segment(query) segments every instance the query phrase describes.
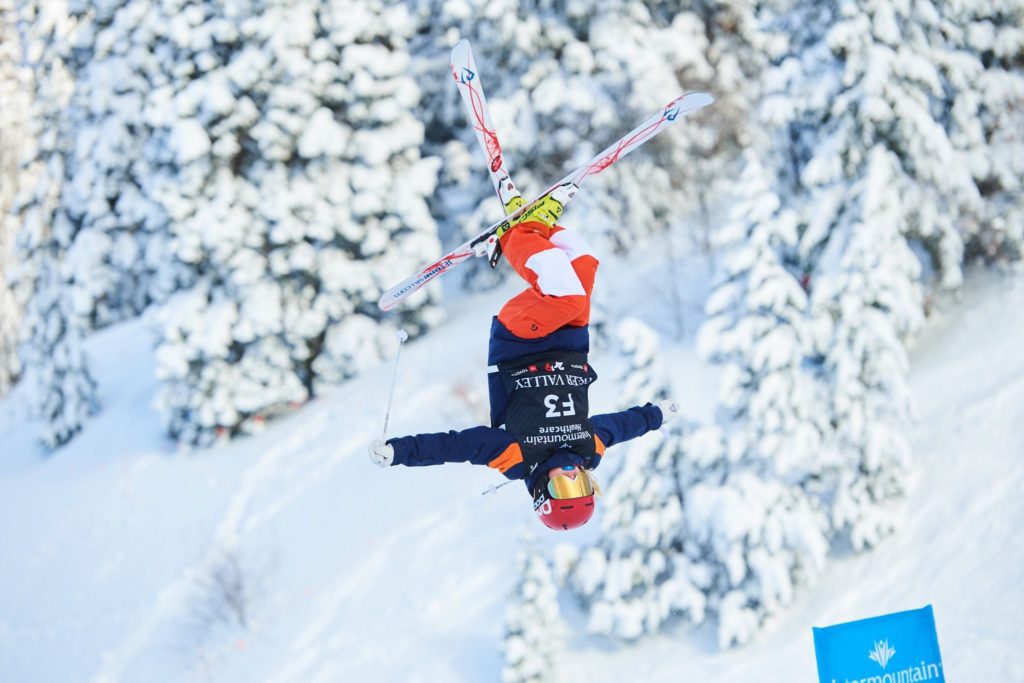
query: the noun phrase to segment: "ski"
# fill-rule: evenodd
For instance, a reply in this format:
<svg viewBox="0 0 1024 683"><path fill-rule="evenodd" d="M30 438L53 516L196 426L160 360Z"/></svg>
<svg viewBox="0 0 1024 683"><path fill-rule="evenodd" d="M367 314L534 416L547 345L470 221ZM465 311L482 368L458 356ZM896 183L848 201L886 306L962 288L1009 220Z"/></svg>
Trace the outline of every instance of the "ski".
<svg viewBox="0 0 1024 683"><path fill-rule="evenodd" d="M523 197L512 180L492 121L469 40L464 38L453 47L450 60L452 75L466 109L467 116L485 158L488 172L498 198L506 216L523 206ZM478 254L487 253L491 267L495 267L501 255L500 243L493 236L478 250Z"/></svg>
<svg viewBox="0 0 1024 683"><path fill-rule="evenodd" d="M524 201L521 194L514 184L506 167L501 147L490 114L469 40L463 39L454 46L451 53L451 69L453 78L466 108L466 112L480 146L486 157L488 172L498 198L507 216L522 206Z"/></svg>
<svg viewBox="0 0 1024 683"><path fill-rule="evenodd" d="M682 95L666 105L659 111L583 165L550 187L537 198L521 207L505 218L493 224L479 234L384 293L378 303L381 310L388 311L432 280L450 270L465 260L475 255L475 247L492 237L499 238L513 225L528 219L530 215L539 210L544 210L551 204L547 201L553 194L562 206L575 197L578 188L589 177L601 172L686 115L712 103L715 99L707 93L697 92Z"/></svg>

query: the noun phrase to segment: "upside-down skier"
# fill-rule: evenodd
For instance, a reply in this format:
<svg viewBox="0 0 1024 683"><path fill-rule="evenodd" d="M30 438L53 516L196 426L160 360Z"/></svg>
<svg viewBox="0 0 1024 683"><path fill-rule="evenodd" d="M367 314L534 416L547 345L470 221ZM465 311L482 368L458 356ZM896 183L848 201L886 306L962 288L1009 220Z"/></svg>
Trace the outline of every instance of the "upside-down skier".
<svg viewBox="0 0 1024 683"><path fill-rule="evenodd" d="M464 461L493 468L511 480L524 480L539 519L554 530L576 529L586 523L594 513L596 484L589 472L599 465L607 448L659 428L678 414L678 404L668 400L603 415L589 415L588 388L598 378L588 361L590 301L599 262L580 235L555 224L564 206L556 191L499 238L498 243L509 264L530 286L507 302L492 320L488 351L491 427L476 427L460 431L414 435L375 441L370 448L370 460L383 467L394 465L422 466Z"/></svg>

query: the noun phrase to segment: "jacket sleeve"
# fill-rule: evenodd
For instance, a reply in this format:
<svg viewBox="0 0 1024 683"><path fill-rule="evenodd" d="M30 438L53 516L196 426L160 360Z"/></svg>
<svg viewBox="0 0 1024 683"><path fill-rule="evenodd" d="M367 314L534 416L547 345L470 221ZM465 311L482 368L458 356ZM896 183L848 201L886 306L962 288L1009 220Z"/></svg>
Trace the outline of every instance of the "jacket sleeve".
<svg viewBox="0 0 1024 683"><path fill-rule="evenodd" d="M505 474L509 469L522 462L521 448L510 435L503 430L480 426L460 431L420 434L390 439L386 442L394 448L394 465L425 466L456 462L465 462L492 467Z"/></svg>
<svg viewBox="0 0 1024 683"><path fill-rule="evenodd" d="M605 448L609 447L621 442L636 438L650 431L660 428L663 420L661 410L655 405L648 403L643 406L637 406L621 412L598 415L590 417L596 435Z"/></svg>

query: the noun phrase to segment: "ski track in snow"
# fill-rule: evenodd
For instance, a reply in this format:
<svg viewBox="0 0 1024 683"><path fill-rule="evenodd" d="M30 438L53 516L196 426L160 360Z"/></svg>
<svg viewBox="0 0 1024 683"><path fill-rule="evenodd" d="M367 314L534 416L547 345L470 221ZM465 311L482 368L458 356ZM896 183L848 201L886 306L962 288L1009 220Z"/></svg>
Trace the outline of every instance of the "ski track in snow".
<svg viewBox="0 0 1024 683"><path fill-rule="evenodd" d="M249 468L218 525L209 549L202 561L183 570L178 578L160 592L156 605L135 628L131 629L127 638L120 645L104 654L102 667L92 678L93 683L114 683L122 680L126 666L145 646L158 626L178 615L192 588L195 577L200 575L224 553L233 549L239 544L251 505L264 487L273 482L286 459L303 452L302 448L323 431L319 429L300 430L268 449L255 465Z"/></svg>
<svg viewBox="0 0 1024 683"><path fill-rule="evenodd" d="M311 622L292 642L285 664L281 670L265 679L267 683L287 683L291 681L324 679L323 671L315 672L315 668L324 666L325 653L333 651L341 655L345 641L350 640L336 634L331 638L331 628L339 618L343 617L342 610L348 600L376 577L383 573L399 554L395 552L405 542L426 532L439 521L436 514L420 520L407 529L397 530L375 544L375 549L369 556L362 558L356 570L347 575L341 576L319 601Z"/></svg>

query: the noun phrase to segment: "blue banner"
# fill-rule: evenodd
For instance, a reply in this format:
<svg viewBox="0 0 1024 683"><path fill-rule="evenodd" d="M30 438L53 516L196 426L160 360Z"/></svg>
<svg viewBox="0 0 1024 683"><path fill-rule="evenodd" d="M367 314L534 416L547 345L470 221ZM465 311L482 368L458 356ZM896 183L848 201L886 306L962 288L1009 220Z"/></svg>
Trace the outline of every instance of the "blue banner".
<svg viewBox="0 0 1024 683"><path fill-rule="evenodd" d="M932 607L928 607L820 628L812 628L820 683L914 683L919 681L945 683Z"/></svg>

